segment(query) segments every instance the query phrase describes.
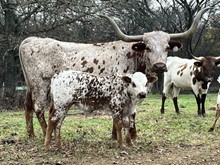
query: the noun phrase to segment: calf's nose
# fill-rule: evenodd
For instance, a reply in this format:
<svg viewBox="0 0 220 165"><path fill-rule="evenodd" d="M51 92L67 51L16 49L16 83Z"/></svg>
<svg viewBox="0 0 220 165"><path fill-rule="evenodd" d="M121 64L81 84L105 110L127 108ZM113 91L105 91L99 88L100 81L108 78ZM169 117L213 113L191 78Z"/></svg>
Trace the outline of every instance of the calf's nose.
<svg viewBox="0 0 220 165"><path fill-rule="evenodd" d="M138 98L146 98L146 93L145 92L141 92L138 94Z"/></svg>

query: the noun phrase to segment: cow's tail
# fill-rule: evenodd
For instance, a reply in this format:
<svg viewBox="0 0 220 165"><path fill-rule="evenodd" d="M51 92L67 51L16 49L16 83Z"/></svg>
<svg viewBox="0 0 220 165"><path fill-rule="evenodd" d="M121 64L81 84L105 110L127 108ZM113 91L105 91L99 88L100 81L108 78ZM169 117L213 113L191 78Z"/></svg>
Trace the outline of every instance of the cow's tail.
<svg viewBox="0 0 220 165"><path fill-rule="evenodd" d="M21 50L24 44L27 44L25 43L29 42L28 38L23 41L21 43L19 47L19 58L21 66L21 68L23 72L24 77L27 89L27 93L31 93L30 84L30 83L27 77L27 73L23 63L23 56Z"/></svg>

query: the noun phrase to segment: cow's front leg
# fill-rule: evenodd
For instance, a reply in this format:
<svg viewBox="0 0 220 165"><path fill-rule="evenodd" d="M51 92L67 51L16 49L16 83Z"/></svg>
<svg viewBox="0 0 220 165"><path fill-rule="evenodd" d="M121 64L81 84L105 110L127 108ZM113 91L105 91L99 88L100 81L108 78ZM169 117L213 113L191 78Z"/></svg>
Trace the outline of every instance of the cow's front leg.
<svg viewBox="0 0 220 165"><path fill-rule="evenodd" d="M199 94L196 95L195 93L194 95L196 99L198 111L198 116L201 116L202 114L200 106L201 101L200 96Z"/></svg>
<svg viewBox="0 0 220 165"><path fill-rule="evenodd" d="M205 117L206 116L205 107L206 94L202 94L201 98L202 110L202 116Z"/></svg>
<svg viewBox="0 0 220 165"><path fill-rule="evenodd" d="M160 110L161 114L165 114L164 113L165 107L164 109L165 105L165 102L167 97L166 96L164 92L162 95L162 100L161 109Z"/></svg>

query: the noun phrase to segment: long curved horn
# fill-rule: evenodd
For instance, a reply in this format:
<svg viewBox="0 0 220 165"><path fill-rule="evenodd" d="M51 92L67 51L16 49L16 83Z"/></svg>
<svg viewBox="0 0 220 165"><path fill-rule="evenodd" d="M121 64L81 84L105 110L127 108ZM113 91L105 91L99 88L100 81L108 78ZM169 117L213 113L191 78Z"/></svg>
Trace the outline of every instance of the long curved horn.
<svg viewBox="0 0 220 165"><path fill-rule="evenodd" d="M142 41L143 39L143 35L138 35L132 36L124 34L120 29L114 20L113 20L109 17L105 15L99 15L99 16L107 19L113 27L116 34L121 40L128 42L138 41Z"/></svg>
<svg viewBox="0 0 220 165"><path fill-rule="evenodd" d="M204 13L208 10L212 8L213 7L209 7L205 8L199 11L195 18L194 19L194 20L190 28L186 31L182 33L179 33L169 34L171 39L184 39L192 37L192 36L195 32L199 23L199 21Z"/></svg>
<svg viewBox="0 0 220 165"><path fill-rule="evenodd" d="M191 56L196 60L201 61L205 58L201 56L200 57L196 57L192 55Z"/></svg>
<svg viewBox="0 0 220 165"><path fill-rule="evenodd" d="M220 60L220 56L216 56L218 57L214 57L216 61L219 60Z"/></svg>

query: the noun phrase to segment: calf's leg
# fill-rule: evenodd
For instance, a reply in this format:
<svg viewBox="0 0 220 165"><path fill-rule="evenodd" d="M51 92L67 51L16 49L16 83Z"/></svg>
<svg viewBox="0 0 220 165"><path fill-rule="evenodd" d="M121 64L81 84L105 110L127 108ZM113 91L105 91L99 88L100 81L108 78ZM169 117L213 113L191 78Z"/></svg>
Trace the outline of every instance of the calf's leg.
<svg viewBox="0 0 220 165"><path fill-rule="evenodd" d="M137 133L135 123L136 112L134 112L131 116L131 126L129 128L129 134L131 139L136 139L137 137Z"/></svg>
<svg viewBox="0 0 220 165"><path fill-rule="evenodd" d="M217 121L220 116L220 106L218 103L217 106L215 117L213 122L212 123L211 127L209 128L209 132L212 132L214 129Z"/></svg>
<svg viewBox="0 0 220 165"><path fill-rule="evenodd" d="M36 112L36 116L39 122L44 136L46 135L47 124L45 119L44 110L44 109L41 110Z"/></svg>
<svg viewBox="0 0 220 165"><path fill-rule="evenodd" d="M57 121L56 126L54 131L55 137L55 143L58 149L61 149L61 136L60 132L62 123L64 119L64 115L62 118Z"/></svg>
<svg viewBox="0 0 220 165"><path fill-rule="evenodd" d="M45 141L44 144L47 151L48 149L49 151L50 147L52 136L53 131L56 132L55 130L57 123L57 121L53 120L52 119L53 115L54 117L54 108L52 103L50 106L49 112L48 125L46 131Z"/></svg>
<svg viewBox="0 0 220 165"><path fill-rule="evenodd" d="M124 146L122 142L122 120L121 122L118 118L114 118L113 121L116 129L117 137L118 148L124 148Z"/></svg>
<svg viewBox="0 0 220 165"><path fill-rule="evenodd" d="M132 125L129 129L130 134L131 138L132 139L136 139L137 137L137 133L135 123L136 112L135 114L135 111L133 115L132 113L132 117L131 115L133 121L132 124ZM116 128L113 120L112 133L112 137L110 137L114 140L117 140L117 133Z"/></svg>
<svg viewBox="0 0 220 165"><path fill-rule="evenodd" d="M52 134L57 124L57 122L56 121L52 121L50 118L48 121L48 126L46 131L45 142L44 143L46 150L49 150L50 148L52 136Z"/></svg>

